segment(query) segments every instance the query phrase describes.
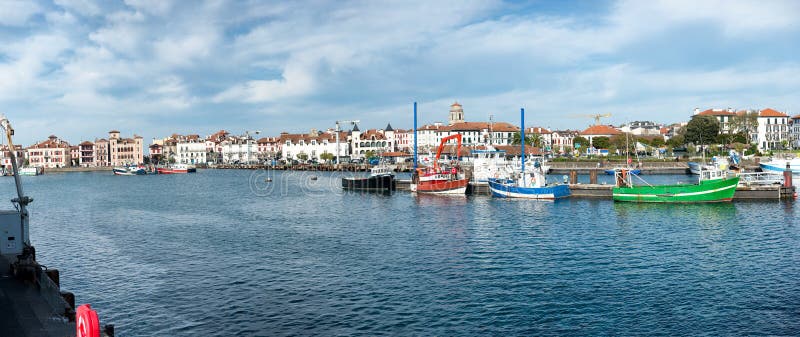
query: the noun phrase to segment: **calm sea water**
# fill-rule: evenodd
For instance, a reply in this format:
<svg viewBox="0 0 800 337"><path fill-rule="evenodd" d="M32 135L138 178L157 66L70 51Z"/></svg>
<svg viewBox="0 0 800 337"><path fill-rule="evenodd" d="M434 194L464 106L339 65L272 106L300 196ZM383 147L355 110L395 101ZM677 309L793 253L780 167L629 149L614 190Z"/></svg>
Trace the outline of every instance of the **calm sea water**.
<svg viewBox="0 0 800 337"><path fill-rule="evenodd" d="M33 197L31 233L41 263L62 270L62 287L76 293L78 303L92 303L105 323L115 323L118 336L227 336L328 335L800 335L800 208L793 202L745 202L705 205L646 205L614 203L608 200L571 199L554 202L493 199L489 197L427 197L401 192L391 195L342 193L337 176L320 172L315 182L305 173L207 170L188 175L117 177L107 173L54 174L23 178L27 194ZM4 199L12 197L12 178L0 179ZM263 182L270 175L275 182Z"/></svg>

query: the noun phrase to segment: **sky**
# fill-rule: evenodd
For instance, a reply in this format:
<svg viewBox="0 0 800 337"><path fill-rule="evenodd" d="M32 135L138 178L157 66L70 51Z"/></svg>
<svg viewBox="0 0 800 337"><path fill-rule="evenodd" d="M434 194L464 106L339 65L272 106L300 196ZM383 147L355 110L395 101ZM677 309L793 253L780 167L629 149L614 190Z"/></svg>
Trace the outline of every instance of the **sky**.
<svg viewBox="0 0 800 337"><path fill-rule="evenodd" d="M282 1L52 0L48 1L0 0L0 109L15 126L17 143L30 144L54 134L72 143L106 137L109 130L118 129L125 136L140 134L147 142L175 133L208 135L221 128L236 134L259 130L262 137L334 127L336 120L360 120L359 128L412 128L412 102L419 102L419 122L446 121L450 103L462 103L467 121L519 121L519 108L526 108L526 124L559 129L584 129L595 121L585 115L611 113L603 122L616 125L641 119L669 123L688 120L695 108L774 109L800 115L800 1L669 0L633 1L427 1Z"/></svg>

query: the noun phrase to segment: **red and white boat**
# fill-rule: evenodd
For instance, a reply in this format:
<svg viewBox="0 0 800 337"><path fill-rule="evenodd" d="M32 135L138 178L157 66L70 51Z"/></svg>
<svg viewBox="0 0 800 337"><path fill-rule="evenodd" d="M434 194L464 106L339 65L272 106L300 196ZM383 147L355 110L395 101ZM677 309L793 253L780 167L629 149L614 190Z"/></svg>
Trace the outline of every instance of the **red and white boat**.
<svg viewBox="0 0 800 337"><path fill-rule="evenodd" d="M469 180L465 178L464 174L456 161L448 167L443 167L439 165L439 159L446 142L452 139L457 139L458 145L457 144L456 156L460 153L462 138L460 134L455 134L442 139L432 166L425 167L417 169L412 179L414 183L411 186L411 190L418 193L441 194L465 194Z"/></svg>
<svg viewBox="0 0 800 337"><path fill-rule="evenodd" d="M184 164L174 164L167 167L157 167L157 174L177 174L192 173L196 172L196 168L194 165Z"/></svg>

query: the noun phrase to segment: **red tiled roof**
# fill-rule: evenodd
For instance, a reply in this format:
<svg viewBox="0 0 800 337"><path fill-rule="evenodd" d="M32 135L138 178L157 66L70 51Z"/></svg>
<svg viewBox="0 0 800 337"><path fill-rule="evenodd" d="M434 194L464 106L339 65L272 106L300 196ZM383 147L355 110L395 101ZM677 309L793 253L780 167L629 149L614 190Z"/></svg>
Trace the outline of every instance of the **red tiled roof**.
<svg viewBox="0 0 800 337"><path fill-rule="evenodd" d="M385 157L407 157L411 156L411 154L403 152L384 152L380 154L380 156Z"/></svg>
<svg viewBox="0 0 800 337"><path fill-rule="evenodd" d="M797 115L793 116L792 115L791 119L800 119L800 114Z"/></svg>
<svg viewBox="0 0 800 337"><path fill-rule="evenodd" d="M330 142L335 142L336 138L335 133L323 133L319 135L311 136L307 133L301 134L294 134L282 133L279 140L283 143L289 140L294 144L299 142L301 140L307 141L316 140L321 143L323 140L327 140ZM339 136L340 142L344 142L347 136L347 132L340 132Z"/></svg>
<svg viewBox="0 0 800 337"><path fill-rule="evenodd" d="M505 151L507 155L514 156L519 156L521 152L521 146L517 145L497 145L494 147L498 150ZM537 147L527 146L526 145L525 150L526 154L531 155L542 155L541 149Z"/></svg>
<svg viewBox="0 0 800 337"><path fill-rule="evenodd" d="M518 132L519 128L511 124L504 122L497 122L493 123L485 122L461 122L448 126L444 126L439 129L446 131L475 131L488 130L491 128L495 132Z"/></svg>
<svg viewBox="0 0 800 337"><path fill-rule="evenodd" d="M728 110L722 109L708 109L697 114L700 115L723 116L731 116L735 115L735 113L727 111Z"/></svg>
<svg viewBox="0 0 800 337"><path fill-rule="evenodd" d="M95 145L91 142L89 141L86 141L82 142L78 145L84 146L91 145Z"/></svg>
<svg viewBox="0 0 800 337"><path fill-rule="evenodd" d="M372 130L368 130L360 135L360 139L365 140L370 140L374 136L376 140L381 140L386 139L385 135L382 133L374 129L370 129Z"/></svg>
<svg viewBox="0 0 800 337"><path fill-rule="evenodd" d="M615 135L622 134L622 132L608 125L594 125L579 133L582 135Z"/></svg>
<svg viewBox="0 0 800 337"><path fill-rule="evenodd" d="M526 130L526 132L530 132L536 134L550 134L553 132L543 127L531 127Z"/></svg>
<svg viewBox="0 0 800 337"><path fill-rule="evenodd" d="M762 109L759 113L759 117L788 117L788 115L775 110L770 108Z"/></svg>

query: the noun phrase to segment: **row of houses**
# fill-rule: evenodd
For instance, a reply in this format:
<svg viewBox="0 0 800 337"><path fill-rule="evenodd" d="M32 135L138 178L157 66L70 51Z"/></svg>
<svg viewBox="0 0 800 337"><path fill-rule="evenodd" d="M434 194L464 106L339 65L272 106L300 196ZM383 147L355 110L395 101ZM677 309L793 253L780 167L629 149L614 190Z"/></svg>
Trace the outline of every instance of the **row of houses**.
<svg viewBox="0 0 800 337"><path fill-rule="evenodd" d="M723 109L709 109L702 111L697 107L694 112L694 116L714 116L720 124L720 134L728 134L743 133L747 134L751 143L756 144L760 151L766 151L786 148L784 147L800 148L800 115L790 116L783 112L770 108L759 110L752 109L744 110L735 110L731 108Z"/></svg>
<svg viewBox="0 0 800 337"><path fill-rule="evenodd" d="M46 139L27 147L15 146L15 155L24 166L48 168L56 168L80 166L85 167L98 167L140 164L144 162L143 142L142 137L135 135L131 138L123 138L118 130L113 130L108 133L109 138L99 138L92 141L84 141L75 146L52 134ZM3 145L0 151L0 161L7 171L11 166L11 150L7 145Z"/></svg>
<svg viewBox="0 0 800 337"><path fill-rule="evenodd" d="M296 159L324 161L337 157L346 159L363 158L372 154L391 153L412 153L415 141L413 129L394 129L389 123L384 129L370 129L362 131L357 124L352 124L351 130L345 131L311 129L308 133L294 133L283 132L276 136L257 138L260 131L247 131L238 136L222 130L204 137L197 134L182 135L176 134L160 139L154 139L149 148L149 155L154 163L171 162L193 164L216 163L257 163L277 159ZM26 148L16 147L17 156L24 159L28 166L51 168L74 166L100 167L144 163L144 155L142 137L123 138L117 130L108 132L108 138L101 138L73 145L53 135ZM793 117L768 107L762 110L695 109L693 116L713 116L720 122L720 133L746 133L761 152L786 147L800 148L800 114ZM463 106L457 102L450 105L448 123L436 122L419 127L417 131L417 146L422 153L434 152L443 138L457 134L462 136L463 145L468 148L505 147L511 145L520 130L518 126L509 123L490 120L485 122L466 121ZM569 153L575 150L574 141L579 136L591 142L598 137L611 137L627 133L639 136L671 138L687 123L680 123L667 126L648 121L635 121L618 127L610 125L593 125L583 130L554 130L543 127L526 127L526 134L538 135L542 150L554 153ZM0 153L3 166L10 167L10 149L4 147Z"/></svg>

